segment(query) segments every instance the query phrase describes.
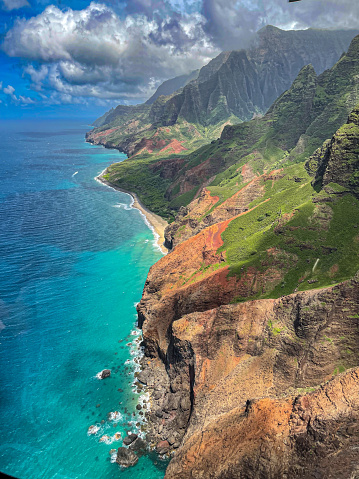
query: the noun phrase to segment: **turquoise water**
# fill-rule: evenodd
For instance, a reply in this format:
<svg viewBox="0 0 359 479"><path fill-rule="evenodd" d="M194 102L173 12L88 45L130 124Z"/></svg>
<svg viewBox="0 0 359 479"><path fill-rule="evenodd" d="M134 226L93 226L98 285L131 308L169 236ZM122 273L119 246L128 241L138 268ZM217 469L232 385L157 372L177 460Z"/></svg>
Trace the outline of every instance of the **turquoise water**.
<svg viewBox="0 0 359 479"><path fill-rule="evenodd" d="M121 446L121 441L108 444L99 442L100 437L134 429L140 417L133 416L139 396L132 391L135 334L131 334L136 322L135 303L139 301L148 270L162 255L154 243L153 235L138 211L130 208L131 198L95 182L94 177L108 165L125 157L116 152L84 143L84 135L88 127L80 122L63 121L31 122L19 121L0 124L2 147L0 151L0 379L1 402L0 417L0 470L21 479L78 478L163 479L165 465L152 457L142 457L134 468L121 471L117 464L111 463L109 450ZM111 377L100 382L95 375L104 368L112 369ZM101 428L96 435L87 435L88 427L96 424ZM108 412L121 412L120 420L108 420Z"/></svg>

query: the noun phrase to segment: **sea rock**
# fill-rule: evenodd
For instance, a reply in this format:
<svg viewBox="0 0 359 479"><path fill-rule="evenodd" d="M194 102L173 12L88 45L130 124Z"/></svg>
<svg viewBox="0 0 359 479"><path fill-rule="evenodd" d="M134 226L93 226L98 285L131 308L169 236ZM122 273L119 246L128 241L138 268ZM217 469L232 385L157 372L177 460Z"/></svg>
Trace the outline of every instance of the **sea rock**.
<svg viewBox="0 0 359 479"><path fill-rule="evenodd" d="M99 442L103 442L107 443L110 442L110 437L107 435L103 435L99 440Z"/></svg>
<svg viewBox="0 0 359 479"><path fill-rule="evenodd" d="M111 373L111 370L109 369L105 369L103 370L97 374L97 377L100 379L104 379L108 377L110 377Z"/></svg>
<svg viewBox="0 0 359 479"><path fill-rule="evenodd" d="M100 429L99 426L95 425L91 425L88 429L88 434L91 435L95 435L99 430Z"/></svg>
<svg viewBox="0 0 359 479"><path fill-rule="evenodd" d="M138 461L138 456L132 451L127 448L123 447L119 447L117 451L117 453L116 462L121 466L125 468L127 468L136 465Z"/></svg>
<svg viewBox="0 0 359 479"><path fill-rule="evenodd" d="M138 435L136 434L130 433L124 438L123 443L124 445L128 446L134 442L138 437Z"/></svg>

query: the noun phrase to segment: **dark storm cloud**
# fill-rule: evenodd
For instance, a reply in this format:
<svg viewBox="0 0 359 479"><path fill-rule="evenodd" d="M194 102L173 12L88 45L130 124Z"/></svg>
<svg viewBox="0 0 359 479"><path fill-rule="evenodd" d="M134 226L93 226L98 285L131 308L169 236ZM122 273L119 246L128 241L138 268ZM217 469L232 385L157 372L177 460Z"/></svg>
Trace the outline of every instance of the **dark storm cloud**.
<svg viewBox="0 0 359 479"><path fill-rule="evenodd" d="M121 1L107 0L106 4L94 2L82 10L62 9L50 4L42 13L27 19L18 19L6 35L2 47L7 56L20 58L27 64L23 72L24 77L31 81L31 88L46 100L56 102L77 102L87 98L93 98L99 101L116 100L140 101L150 96L156 86L165 79L188 72L203 65L221 51L246 47L257 30L268 23L286 29L298 29L311 27L326 28L359 28L359 2L351 0L303 0L297 3L289 3L285 0L142 0ZM26 4L28 0L0 0L10 8Z"/></svg>

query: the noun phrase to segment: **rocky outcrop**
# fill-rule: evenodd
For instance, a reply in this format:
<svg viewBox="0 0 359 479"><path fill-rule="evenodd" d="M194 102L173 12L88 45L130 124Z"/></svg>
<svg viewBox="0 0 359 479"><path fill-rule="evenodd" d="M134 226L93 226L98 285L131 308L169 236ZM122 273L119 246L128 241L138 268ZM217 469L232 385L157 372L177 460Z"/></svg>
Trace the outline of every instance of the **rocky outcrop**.
<svg viewBox="0 0 359 479"><path fill-rule="evenodd" d="M127 468L136 465L138 461L138 457L134 452L129 449L124 447L120 447L117 451L116 462L121 466L125 468Z"/></svg>
<svg viewBox="0 0 359 479"><path fill-rule="evenodd" d="M97 374L97 376L99 379L103 379L107 378L111 376L111 370L109 369L105 369L103 370Z"/></svg>
<svg viewBox="0 0 359 479"><path fill-rule="evenodd" d="M359 332L359 277L331 288L298 293L275 300L260 300L224 306L185 315L171 324L167 348L162 344L157 356L153 344L158 342L158 335L149 325L154 319L147 316L143 325L145 345L151 345L147 352L154 358L145 360L143 376L151 393L152 407L149 417L152 441L159 451L179 449L171 463L166 477L190 478L194 477L229 478L286 477L279 474L298 474L292 477L310 477L303 473L312 443L318 468L327 443L330 450L336 449L336 443L330 433L339 424L343 431L353 423L356 413L346 393L338 387L339 395L333 399L339 402L332 412L317 405L317 394L324 398L329 385L310 396L294 399L293 394L314 389L347 369L357 365L359 360L358 336ZM344 403L348 417L343 419L339 410ZM263 465L258 466L258 455L264 453ZM346 444L354 443L353 435L349 434ZM350 383L359 380L349 372ZM159 312L153 303L151 310L154 315ZM356 393L351 388L347 393L354 398ZM340 468L333 455L333 464ZM285 395L286 399L274 399ZM343 453L343 459L350 457ZM163 448L164 441L169 445Z"/></svg>
<svg viewBox="0 0 359 479"><path fill-rule="evenodd" d="M126 437L124 438L123 443L126 446L128 446L134 442L138 437L138 435L133 433L128 433Z"/></svg>

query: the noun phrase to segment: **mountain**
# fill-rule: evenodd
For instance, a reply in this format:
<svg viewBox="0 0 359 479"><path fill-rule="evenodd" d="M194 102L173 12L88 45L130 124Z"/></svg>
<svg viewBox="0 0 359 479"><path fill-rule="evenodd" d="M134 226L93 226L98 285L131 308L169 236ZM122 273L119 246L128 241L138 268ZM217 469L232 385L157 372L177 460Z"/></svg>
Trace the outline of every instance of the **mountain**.
<svg viewBox="0 0 359 479"><path fill-rule="evenodd" d="M145 103L148 105L152 105L156 101L159 96L166 96L170 95L185 86L191 81L197 79L199 72L199 70L195 70L186 75L182 75L168 80L164 82L158 87L156 91Z"/></svg>
<svg viewBox="0 0 359 479"><path fill-rule="evenodd" d="M265 115L237 125L224 127L220 138L187 155L182 154L172 155L166 158L153 155L136 156L118 164L111 165L106 172L106 179L112 183L127 190L136 192L143 203L151 210L165 217L173 219L180 207L184 207L201 194L202 188L206 187L212 196L217 196L223 202L249 181L269 167L279 166L287 161L298 163L306 159L345 122L349 113L359 100L357 85L357 79L359 72L359 37L354 38L348 50L332 68L317 76L312 65L303 67L291 87L276 100ZM167 233L168 243L177 242L174 238L176 229L184 226L178 219ZM193 229L197 231L209 224L210 220L205 214Z"/></svg>
<svg viewBox="0 0 359 479"><path fill-rule="evenodd" d="M118 107L95 125L102 125L88 134L88 141L119 149L130 155L152 153L162 156L169 154L167 148L176 154L182 151L192 150L219 136L224 125L238 123L245 120L250 120L254 115L263 114L278 96L289 87L302 67L311 63L318 74L332 66L347 49L351 40L357 32L348 30L336 31L310 29L301 31L284 31L272 26L267 26L258 32L254 43L249 49L222 53L198 72L192 72L189 77L178 77L163 84L157 91L154 96L143 105L135 107ZM182 86L177 92L172 91L177 83ZM167 96L158 96L165 92Z"/></svg>

